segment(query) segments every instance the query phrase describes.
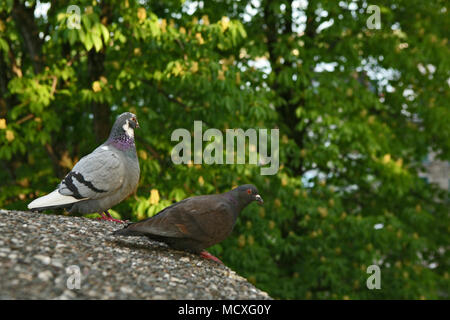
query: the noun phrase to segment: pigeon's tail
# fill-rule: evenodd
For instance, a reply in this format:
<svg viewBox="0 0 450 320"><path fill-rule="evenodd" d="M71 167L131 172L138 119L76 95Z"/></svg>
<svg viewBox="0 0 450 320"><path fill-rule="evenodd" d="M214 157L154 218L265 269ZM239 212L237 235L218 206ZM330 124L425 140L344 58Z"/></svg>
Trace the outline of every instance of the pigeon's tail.
<svg viewBox="0 0 450 320"><path fill-rule="evenodd" d="M28 209L35 211L39 211L51 209L62 208L67 208L72 206L76 202L82 201L86 199L78 199L74 197L70 196L66 196L59 193L58 190L55 190L49 194L36 199L28 204Z"/></svg>
<svg viewBox="0 0 450 320"><path fill-rule="evenodd" d="M133 223L129 223L129 224L124 227L124 228L117 230L112 233L112 235L131 236L141 236L145 235L141 232L134 230L132 226L135 224Z"/></svg>

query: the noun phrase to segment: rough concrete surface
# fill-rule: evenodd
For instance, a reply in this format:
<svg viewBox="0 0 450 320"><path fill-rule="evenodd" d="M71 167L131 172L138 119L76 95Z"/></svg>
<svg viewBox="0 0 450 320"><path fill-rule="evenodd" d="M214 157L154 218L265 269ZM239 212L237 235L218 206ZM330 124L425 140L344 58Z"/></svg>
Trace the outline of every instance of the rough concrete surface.
<svg viewBox="0 0 450 320"><path fill-rule="evenodd" d="M111 232L121 227L119 223L84 218L16 211L0 210L0 299L271 299L266 293L258 289L227 267L192 254L170 249L164 244L141 237L123 237L111 235Z"/></svg>

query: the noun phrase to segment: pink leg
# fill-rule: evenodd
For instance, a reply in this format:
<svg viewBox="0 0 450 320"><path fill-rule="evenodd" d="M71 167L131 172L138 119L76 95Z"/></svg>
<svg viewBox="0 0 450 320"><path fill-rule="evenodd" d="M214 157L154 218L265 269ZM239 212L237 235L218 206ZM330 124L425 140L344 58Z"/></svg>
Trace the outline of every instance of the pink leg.
<svg viewBox="0 0 450 320"><path fill-rule="evenodd" d="M102 217L96 219L99 220L112 221L116 222L121 223L127 223L124 221L120 220L112 218L112 217L108 211L107 210L103 213L102 211L101 216ZM105 212L106 214L108 216L105 216Z"/></svg>
<svg viewBox="0 0 450 320"><path fill-rule="evenodd" d="M221 264L223 264L223 262L219 259L213 255L206 251L202 251L200 254L200 256L206 259L208 259L212 260Z"/></svg>

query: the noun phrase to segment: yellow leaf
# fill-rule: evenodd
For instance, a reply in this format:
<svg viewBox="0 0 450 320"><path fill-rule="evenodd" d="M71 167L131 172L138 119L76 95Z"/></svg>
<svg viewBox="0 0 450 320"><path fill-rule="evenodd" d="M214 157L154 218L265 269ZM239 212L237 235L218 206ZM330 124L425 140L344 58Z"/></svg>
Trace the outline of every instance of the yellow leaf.
<svg viewBox="0 0 450 320"><path fill-rule="evenodd" d="M146 9L142 7L140 7L139 9L138 7L137 15L139 22L143 22L146 18Z"/></svg>
<svg viewBox="0 0 450 320"><path fill-rule="evenodd" d="M0 118L0 129L6 129L6 119L2 118Z"/></svg>
<svg viewBox="0 0 450 320"><path fill-rule="evenodd" d="M160 199L159 192L157 189L152 189L150 193L150 204L155 205L153 204L158 204Z"/></svg>
<svg viewBox="0 0 450 320"><path fill-rule="evenodd" d="M272 219L270 222L269 220L269 229L273 229L275 227L275 223Z"/></svg>
<svg viewBox="0 0 450 320"><path fill-rule="evenodd" d="M107 84L107 82L108 82L106 77L102 76L99 77L101 78L99 78L102 83Z"/></svg>
<svg viewBox="0 0 450 320"><path fill-rule="evenodd" d="M209 19L210 18L206 15L204 15L205 16L202 16L203 23L206 27L207 26L210 24Z"/></svg>
<svg viewBox="0 0 450 320"><path fill-rule="evenodd" d="M201 33L196 33L196 34L195 36L200 45L204 44L204 40Z"/></svg>
<svg viewBox="0 0 450 320"><path fill-rule="evenodd" d="M140 48L135 48L134 51L134 55L136 56L140 56L141 54L142 53Z"/></svg>
<svg viewBox="0 0 450 320"><path fill-rule="evenodd" d="M101 87L99 81L94 81L92 85L92 88L94 92L98 92L101 91Z"/></svg>
<svg viewBox="0 0 450 320"><path fill-rule="evenodd" d="M172 72L175 76L182 75L183 75L183 68L179 61L176 61L174 66L172 70Z"/></svg>
<svg viewBox="0 0 450 320"><path fill-rule="evenodd" d="M25 188L29 186L29 180L27 178L23 178L23 179L17 181L17 183L21 186Z"/></svg>
<svg viewBox="0 0 450 320"><path fill-rule="evenodd" d="M8 142L10 142L14 140L15 139L14 132L10 130L6 130L6 138Z"/></svg>
<svg viewBox="0 0 450 320"><path fill-rule="evenodd" d="M223 70L219 70L217 78L219 80L225 80L224 72Z"/></svg>
<svg viewBox="0 0 450 320"><path fill-rule="evenodd" d="M203 186L204 184L204 179L201 175L198 179L198 182L200 186Z"/></svg>
<svg viewBox="0 0 450 320"><path fill-rule="evenodd" d="M274 201L274 203L275 207L280 208L281 207L281 203L280 199L276 198Z"/></svg>
<svg viewBox="0 0 450 320"><path fill-rule="evenodd" d="M384 164L386 164L390 162L391 161L391 157L390 154L387 154L383 156L383 160L382 160Z"/></svg>
<svg viewBox="0 0 450 320"><path fill-rule="evenodd" d="M227 71L228 70L228 66L224 63L221 65L221 69L224 71Z"/></svg>
<svg viewBox="0 0 450 320"><path fill-rule="evenodd" d="M361 110L360 115L361 117L365 117L367 115L367 111L368 110L365 109Z"/></svg>
<svg viewBox="0 0 450 320"><path fill-rule="evenodd" d="M241 80L240 73L241 72L237 72L236 74L236 78L235 82L236 80L236 85L240 85Z"/></svg>
<svg viewBox="0 0 450 320"><path fill-rule="evenodd" d="M182 34L186 34L186 29L184 27L180 27L179 31L181 35Z"/></svg>
<svg viewBox="0 0 450 320"><path fill-rule="evenodd" d="M193 62L192 63L190 70L192 73L196 73L198 70L199 69L198 66L199 65L198 62L195 61Z"/></svg>
<svg viewBox="0 0 450 320"><path fill-rule="evenodd" d="M230 21L230 19L228 17L224 16L221 18L220 25L221 23L222 32L224 32L228 29Z"/></svg>
<svg viewBox="0 0 450 320"><path fill-rule="evenodd" d="M141 150L139 150L139 157L144 160L147 160L148 156L146 152L147 151Z"/></svg>
<svg viewBox="0 0 450 320"><path fill-rule="evenodd" d="M240 235L238 238L238 243L239 247L244 247L246 242L245 236L244 235Z"/></svg>
<svg viewBox="0 0 450 320"><path fill-rule="evenodd" d="M304 149L301 149L300 151L301 157L305 157L307 153L308 152Z"/></svg>
<svg viewBox="0 0 450 320"><path fill-rule="evenodd" d="M160 27L163 33L167 32L166 31L167 24L167 20L166 19L162 19L160 25Z"/></svg>
<svg viewBox="0 0 450 320"><path fill-rule="evenodd" d="M73 165L72 159L69 156L68 151L65 151L62 155L62 157L59 163L62 167L64 167L68 169L72 169Z"/></svg>
<svg viewBox="0 0 450 320"><path fill-rule="evenodd" d="M265 217L265 209L262 207L259 208L259 212L258 212L260 217L263 218Z"/></svg>

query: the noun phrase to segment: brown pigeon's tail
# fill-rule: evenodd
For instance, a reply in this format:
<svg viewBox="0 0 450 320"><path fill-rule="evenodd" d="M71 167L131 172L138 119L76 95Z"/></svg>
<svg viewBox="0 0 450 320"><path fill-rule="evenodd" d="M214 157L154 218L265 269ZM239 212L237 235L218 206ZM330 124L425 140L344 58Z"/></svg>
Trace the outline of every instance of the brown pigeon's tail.
<svg viewBox="0 0 450 320"><path fill-rule="evenodd" d="M111 234L113 235L130 236L142 236L145 235L141 232L135 230L134 231L132 227L130 228L134 223L130 223L123 228L115 231Z"/></svg>

